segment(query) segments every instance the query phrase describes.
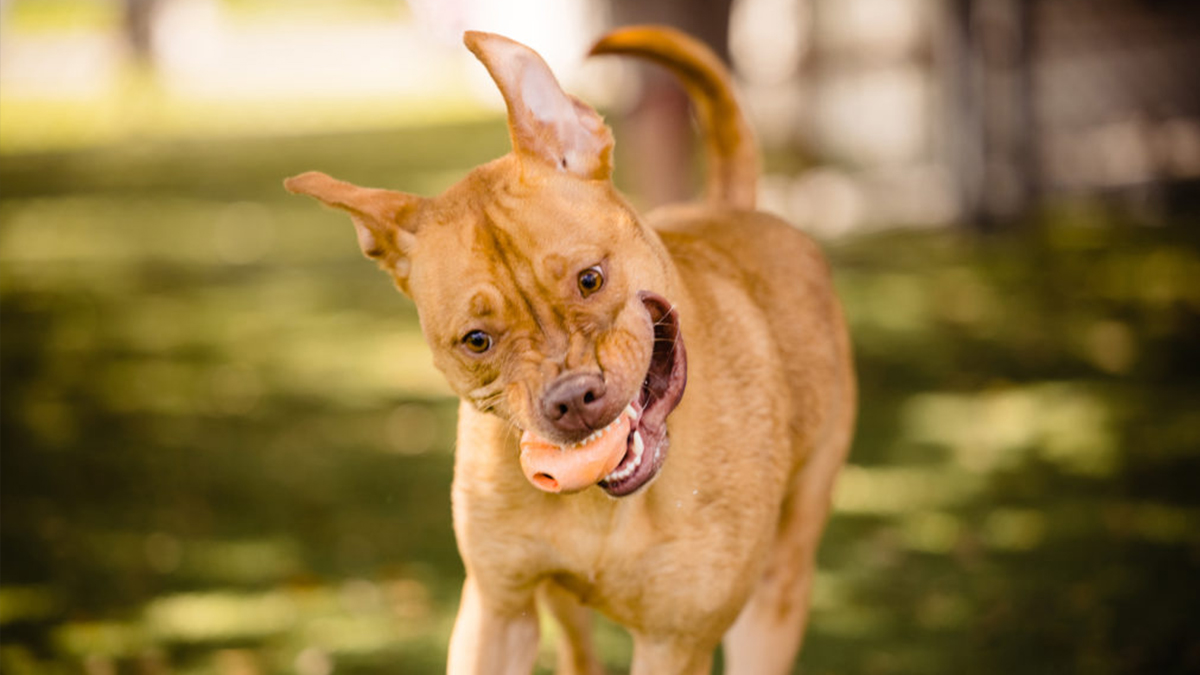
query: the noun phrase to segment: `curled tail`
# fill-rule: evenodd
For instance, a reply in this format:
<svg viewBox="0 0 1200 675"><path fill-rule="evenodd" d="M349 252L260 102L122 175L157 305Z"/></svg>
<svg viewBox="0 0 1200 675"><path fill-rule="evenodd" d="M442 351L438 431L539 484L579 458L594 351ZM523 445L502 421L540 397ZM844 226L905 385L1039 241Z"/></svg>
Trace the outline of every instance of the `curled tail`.
<svg viewBox="0 0 1200 675"><path fill-rule="evenodd" d="M604 36L593 47L589 55L617 54L637 56L665 66L681 80L694 104L707 153L706 199L711 202L747 209L754 209L759 169L759 155L753 133L737 100L729 71L717 56L703 43L675 29L663 26L633 26L618 29Z"/></svg>

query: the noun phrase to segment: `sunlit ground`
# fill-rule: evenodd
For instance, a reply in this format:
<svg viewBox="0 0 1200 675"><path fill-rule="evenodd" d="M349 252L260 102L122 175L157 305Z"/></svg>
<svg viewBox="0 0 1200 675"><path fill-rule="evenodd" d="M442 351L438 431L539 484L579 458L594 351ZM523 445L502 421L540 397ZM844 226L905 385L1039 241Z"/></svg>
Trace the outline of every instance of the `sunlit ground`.
<svg viewBox="0 0 1200 675"><path fill-rule="evenodd" d="M64 672L301 673L439 672L461 575L448 519L454 404L429 364L411 306L357 251L348 222L280 189L280 177L315 166L359 182L435 191L468 167L504 152L507 139L500 121L324 138L140 145L108 150L0 157L0 307L3 329L1 669L6 673ZM1200 666L1200 645L1193 623L1200 600L1200 379L1200 250L1194 226L1144 228L1103 221L1101 211L1055 215L1042 233L977 240L949 231L872 235L829 245L855 336L862 389L862 423L824 546L803 667L805 673L1176 672ZM604 627L605 658L620 673L630 647L619 631Z"/></svg>
<svg viewBox="0 0 1200 675"><path fill-rule="evenodd" d="M448 520L455 403L429 363L412 308L359 253L347 220L282 191L281 178L314 167L355 182L431 193L508 148L504 123L449 95L417 108L396 98L343 104L179 98L124 70L116 88L95 96L0 97L0 655L2 673L440 673L462 573ZM951 230L855 236L828 244L855 338L862 395L861 425L821 555L812 622L801 664L804 673L1168 673L1200 670L1200 478L1200 232L1195 221L1136 227L1097 204L1055 209L1017 234L979 240ZM628 663L629 642L605 623L600 646L614 673ZM317 129L395 127L402 131L307 136ZM795 157L776 156L773 169L802 165Z"/></svg>

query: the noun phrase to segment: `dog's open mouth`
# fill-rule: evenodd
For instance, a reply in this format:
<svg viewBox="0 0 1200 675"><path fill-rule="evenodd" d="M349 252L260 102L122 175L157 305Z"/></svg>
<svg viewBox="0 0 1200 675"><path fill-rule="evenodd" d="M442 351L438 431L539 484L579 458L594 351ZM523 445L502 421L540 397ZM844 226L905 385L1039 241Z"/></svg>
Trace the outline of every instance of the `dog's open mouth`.
<svg viewBox="0 0 1200 675"><path fill-rule="evenodd" d="M572 492L597 484L611 496L618 497L632 494L649 483L656 475L664 462L669 442L666 425L667 417L680 402L686 383L686 354L679 328L678 315L664 297L644 291L639 294L653 325L653 345L650 363L639 392L616 419L573 446L560 447L526 431L521 440L521 463L526 476L536 487L551 492Z"/></svg>
<svg viewBox="0 0 1200 675"><path fill-rule="evenodd" d="M653 479L664 462L669 441L665 420L680 401L686 384L686 353L679 329L678 315L666 300L657 294L642 291L641 298L649 313L654 325L654 345L650 364L638 396L629 406L633 411L627 443L627 451L618 466L599 483L600 487L613 496L624 496L635 492Z"/></svg>

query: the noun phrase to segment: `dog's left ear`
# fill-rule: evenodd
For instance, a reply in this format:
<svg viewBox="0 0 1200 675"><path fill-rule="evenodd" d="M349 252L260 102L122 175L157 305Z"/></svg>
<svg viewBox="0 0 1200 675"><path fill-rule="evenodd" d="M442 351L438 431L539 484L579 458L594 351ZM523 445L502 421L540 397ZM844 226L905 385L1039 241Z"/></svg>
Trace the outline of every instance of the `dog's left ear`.
<svg viewBox="0 0 1200 675"><path fill-rule="evenodd" d="M316 198L327 206L348 212L354 224L360 248L365 256L378 262L381 267L392 274L401 290L407 293L407 280L409 273L409 257L416 237L416 220L412 216L424 200L418 196L390 190L360 187L315 171L288 178L284 182L285 188L295 194L304 194Z"/></svg>
<svg viewBox="0 0 1200 675"><path fill-rule="evenodd" d="M611 176L612 133L594 109L563 91L547 65L536 52L522 44L495 34L469 31L464 34L464 43L486 67L499 88L507 104L509 125L514 149L522 158L531 158L584 178L607 179Z"/></svg>

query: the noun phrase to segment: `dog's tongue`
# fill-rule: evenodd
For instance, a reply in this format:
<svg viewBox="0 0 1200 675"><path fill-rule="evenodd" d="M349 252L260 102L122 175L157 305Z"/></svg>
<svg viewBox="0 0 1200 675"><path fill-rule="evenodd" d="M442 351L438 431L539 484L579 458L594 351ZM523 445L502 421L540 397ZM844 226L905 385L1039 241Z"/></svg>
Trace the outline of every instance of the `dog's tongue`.
<svg viewBox="0 0 1200 675"><path fill-rule="evenodd" d="M541 437L530 431L525 431L520 440L520 463L526 477L533 485L544 491L555 493L566 493L580 491L599 482L617 467L626 453L631 423L628 413L623 413L620 417L595 438L581 445L564 448Z"/></svg>

